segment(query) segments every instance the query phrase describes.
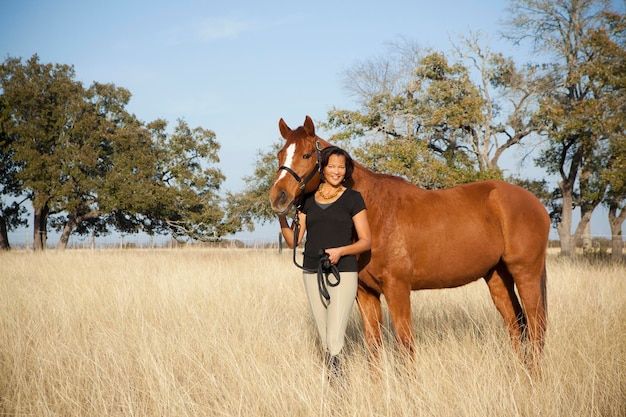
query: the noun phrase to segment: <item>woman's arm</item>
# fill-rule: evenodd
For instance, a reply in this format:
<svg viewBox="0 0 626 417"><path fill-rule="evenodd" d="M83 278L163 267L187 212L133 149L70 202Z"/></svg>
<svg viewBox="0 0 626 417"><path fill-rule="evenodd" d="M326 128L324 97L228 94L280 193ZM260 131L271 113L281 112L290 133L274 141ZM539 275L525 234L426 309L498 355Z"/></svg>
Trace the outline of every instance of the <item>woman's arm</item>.
<svg viewBox="0 0 626 417"><path fill-rule="evenodd" d="M293 248L302 241L306 228L306 214L298 211L299 225L299 235L296 243L294 246L294 225L289 226L288 222L285 216L279 216L279 222L281 229L282 234L289 248Z"/></svg>
<svg viewBox="0 0 626 417"><path fill-rule="evenodd" d="M326 249L326 251L330 256L330 260L332 264L336 264L342 256L351 255L356 255L371 249L371 235L366 209L364 209L353 216L353 223L358 236L357 241L347 246Z"/></svg>

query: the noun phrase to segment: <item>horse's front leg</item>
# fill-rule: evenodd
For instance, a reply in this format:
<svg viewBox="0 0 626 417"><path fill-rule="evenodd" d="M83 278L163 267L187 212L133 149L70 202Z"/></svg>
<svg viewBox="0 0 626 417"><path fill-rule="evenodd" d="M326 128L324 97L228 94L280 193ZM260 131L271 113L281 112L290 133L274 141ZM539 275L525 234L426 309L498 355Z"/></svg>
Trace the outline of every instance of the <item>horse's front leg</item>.
<svg viewBox="0 0 626 417"><path fill-rule="evenodd" d="M379 351L382 345L382 311L380 298L379 294L365 287L359 282L357 293L357 303L362 319L364 332L364 336L367 346L373 357L377 358L381 355Z"/></svg>

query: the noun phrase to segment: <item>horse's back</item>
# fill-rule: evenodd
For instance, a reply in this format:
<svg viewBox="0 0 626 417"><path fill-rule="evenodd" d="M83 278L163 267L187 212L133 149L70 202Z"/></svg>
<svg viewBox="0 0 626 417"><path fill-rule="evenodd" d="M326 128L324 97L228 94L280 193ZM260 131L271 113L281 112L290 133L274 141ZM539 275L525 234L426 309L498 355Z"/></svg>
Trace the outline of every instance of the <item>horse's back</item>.
<svg viewBox="0 0 626 417"><path fill-rule="evenodd" d="M480 239L501 257L517 254L526 258L532 253L545 253L550 225L548 213L536 196L522 187L502 181L491 180L466 184L432 193L441 193L441 197L435 207L436 212L447 214L450 228L465 241L473 242L485 251L484 246L477 243Z"/></svg>
<svg viewBox="0 0 626 417"><path fill-rule="evenodd" d="M489 237L494 241L499 241L496 235L500 236L503 244L509 244L515 240L547 243L550 221L547 212L539 200L528 190L513 184L496 180L491 180L465 184L445 189L417 193L415 198L397 204L400 210L397 214L400 218L404 217L400 223L405 224L412 218L419 223L422 230L427 229L432 225L447 234L444 238L467 241L472 236L479 238Z"/></svg>
<svg viewBox="0 0 626 417"><path fill-rule="evenodd" d="M484 276L504 258L517 259L534 258L545 252L549 222L546 211L533 194L522 188L502 181L486 181L467 184L440 190L424 190L405 182L394 183L390 178L382 178L375 191L370 190L366 201L371 217L373 238L372 247L372 264L368 267L373 276L382 275L410 278L412 288L438 288L462 285Z"/></svg>

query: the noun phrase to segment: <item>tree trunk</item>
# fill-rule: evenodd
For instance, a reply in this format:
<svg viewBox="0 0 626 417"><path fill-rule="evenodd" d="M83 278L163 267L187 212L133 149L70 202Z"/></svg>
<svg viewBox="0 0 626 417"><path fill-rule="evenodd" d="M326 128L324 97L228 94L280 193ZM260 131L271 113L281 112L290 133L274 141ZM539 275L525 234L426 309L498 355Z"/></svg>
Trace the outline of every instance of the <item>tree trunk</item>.
<svg viewBox="0 0 626 417"><path fill-rule="evenodd" d="M621 262L623 255L623 238L621 229L623 224L626 219L626 207L622 208L618 217L617 212L617 207L611 206L608 213L610 229L611 229L611 243L612 251L611 258L612 262Z"/></svg>
<svg viewBox="0 0 626 417"><path fill-rule="evenodd" d="M47 241L47 220L49 212L49 208L47 202L43 206L38 208L34 208L34 229L33 233L34 247L33 245L35 251L41 250L42 251L46 249Z"/></svg>
<svg viewBox="0 0 626 417"><path fill-rule="evenodd" d="M69 220L65 225L63 229L59 240L56 246L56 249L62 250L66 249L72 232L77 224L74 220L73 216L70 216Z"/></svg>
<svg viewBox="0 0 626 417"><path fill-rule="evenodd" d="M560 254L561 256L572 257L574 253L574 244L571 233L572 215L573 207L572 205L573 199L571 190L567 189L560 184L563 196L563 203L561 221L558 225L557 230L560 240L561 249Z"/></svg>
<svg viewBox="0 0 626 417"><path fill-rule="evenodd" d="M56 248L62 250L66 249L68 245L70 237L75 228L79 226L83 221L98 217L100 216L101 212L99 211L92 211L82 215L74 213L68 216L68 220L64 227L58 243L57 244Z"/></svg>
<svg viewBox="0 0 626 417"><path fill-rule="evenodd" d="M6 222L4 218L0 216L0 250L6 251L10 249L10 247L8 237L8 232Z"/></svg>
<svg viewBox="0 0 626 417"><path fill-rule="evenodd" d="M611 224L611 234L612 232L611 247L612 251L611 256L611 262L618 262L622 260L623 254L623 238L621 232L621 224L615 227Z"/></svg>
<svg viewBox="0 0 626 417"><path fill-rule="evenodd" d="M587 253L592 252L593 248L592 240L591 235L590 223L588 220L585 225L584 230L582 233L582 241L583 253Z"/></svg>
<svg viewBox="0 0 626 417"><path fill-rule="evenodd" d="M590 228L590 222L592 214L592 211L585 211L582 215L578 225L572 237L574 248L579 240L582 240L583 253L589 253L592 249L591 235Z"/></svg>

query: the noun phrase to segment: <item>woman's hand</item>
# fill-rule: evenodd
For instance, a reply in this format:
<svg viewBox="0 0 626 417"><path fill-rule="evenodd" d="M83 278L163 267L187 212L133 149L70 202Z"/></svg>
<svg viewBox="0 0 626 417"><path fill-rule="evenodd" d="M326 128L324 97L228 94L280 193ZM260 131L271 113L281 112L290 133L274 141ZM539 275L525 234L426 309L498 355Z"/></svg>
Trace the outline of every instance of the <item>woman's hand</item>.
<svg viewBox="0 0 626 417"><path fill-rule="evenodd" d="M299 212L298 217L300 228L298 236L294 236L294 221L290 226L285 215L281 215L278 216L281 232L289 248L296 246L302 241L303 236L306 229L306 216L303 212Z"/></svg>
<svg viewBox="0 0 626 417"><path fill-rule="evenodd" d="M337 248L329 248L324 251L329 255L329 259L331 263L331 264L336 265L339 261L340 259L343 255L343 251L341 247Z"/></svg>
<svg viewBox="0 0 626 417"><path fill-rule="evenodd" d="M342 256L347 255L357 255L371 249L371 234L366 210L363 210L353 216L353 221L358 237L357 241L350 245L341 247L325 249L325 252L329 254L329 258L332 264L337 264Z"/></svg>

